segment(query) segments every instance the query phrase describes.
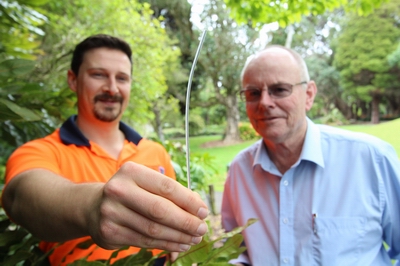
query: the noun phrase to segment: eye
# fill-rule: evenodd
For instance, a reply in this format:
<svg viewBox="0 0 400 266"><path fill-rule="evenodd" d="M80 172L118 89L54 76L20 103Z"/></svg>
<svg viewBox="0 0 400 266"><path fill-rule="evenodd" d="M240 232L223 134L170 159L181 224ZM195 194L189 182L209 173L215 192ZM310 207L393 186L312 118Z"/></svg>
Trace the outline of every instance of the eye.
<svg viewBox="0 0 400 266"><path fill-rule="evenodd" d="M100 72L95 72L91 73L91 76L97 78L102 78L106 76L104 73Z"/></svg>
<svg viewBox="0 0 400 266"><path fill-rule="evenodd" d="M278 84L276 85L270 86L268 89L271 95L275 96L276 97L285 97L291 94L292 89L290 85L282 84Z"/></svg>
<svg viewBox="0 0 400 266"><path fill-rule="evenodd" d="M258 89L248 89L244 90L244 95L246 99L246 101L256 101L260 99L261 95L261 91Z"/></svg>
<svg viewBox="0 0 400 266"><path fill-rule="evenodd" d="M123 82L128 82L129 81L129 77L125 76L118 76L117 79L118 81Z"/></svg>
<svg viewBox="0 0 400 266"><path fill-rule="evenodd" d="M259 96L261 95L261 91L257 89L249 89L247 90L246 91L248 96L254 97L255 96Z"/></svg>

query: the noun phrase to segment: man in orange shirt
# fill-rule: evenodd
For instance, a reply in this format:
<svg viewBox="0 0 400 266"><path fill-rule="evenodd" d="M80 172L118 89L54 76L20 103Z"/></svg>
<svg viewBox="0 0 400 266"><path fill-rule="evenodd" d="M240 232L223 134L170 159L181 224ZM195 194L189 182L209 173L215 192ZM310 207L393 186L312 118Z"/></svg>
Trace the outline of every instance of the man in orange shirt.
<svg viewBox="0 0 400 266"><path fill-rule="evenodd" d="M200 242L207 229L204 219L208 213L207 206L198 195L174 181L175 175L168 154L161 145L143 138L131 128L120 121L122 115L128 104L130 94L132 65L130 47L125 41L108 35L96 35L87 38L75 47L68 77L68 84L77 95L78 114L69 118L61 127L47 137L29 142L17 149L9 158L6 169L6 184L2 199L4 208L11 219L27 229L42 240L40 247L46 252L54 248L49 260L52 265L65 265L78 259L97 260L107 260L116 249L126 246L132 246L127 250L120 251L114 260L139 252L139 247L181 252ZM87 249L80 249L76 245L91 239L96 243ZM155 255L161 251L154 251Z"/></svg>

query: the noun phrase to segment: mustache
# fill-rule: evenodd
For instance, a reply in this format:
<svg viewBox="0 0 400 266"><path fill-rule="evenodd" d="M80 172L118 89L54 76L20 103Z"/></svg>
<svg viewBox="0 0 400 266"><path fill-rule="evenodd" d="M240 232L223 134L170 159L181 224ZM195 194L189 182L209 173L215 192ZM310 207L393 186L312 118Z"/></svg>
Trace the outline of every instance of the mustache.
<svg viewBox="0 0 400 266"><path fill-rule="evenodd" d="M109 101L118 102L122 103L123 99L124 98L120 95L109 95L111 94L103 93L105 94L101 94L96 96L95 95L94 102L101 101Z"/></svg>

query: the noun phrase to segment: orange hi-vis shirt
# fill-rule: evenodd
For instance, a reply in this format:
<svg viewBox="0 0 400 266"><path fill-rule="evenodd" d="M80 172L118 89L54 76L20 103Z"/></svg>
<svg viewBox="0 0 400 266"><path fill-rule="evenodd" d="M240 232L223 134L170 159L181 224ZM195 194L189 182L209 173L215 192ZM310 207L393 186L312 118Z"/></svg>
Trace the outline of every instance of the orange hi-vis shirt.
<svg viewBox="0 0 400 266"><path fill-rule="evenodd" d="M71 116L61 127L46 137L28 142L17 149L9 158L6 168L6 184L15 176L27 170L35 168L41 168L49 170L70 180L77 183L90 182L107 182L125 162L130 161L141 164L175 179L175 173L168 154L162 145L143 138L131 128L120 121L120 129L125 135L125 143L117 161L111 157L98 145L85 138L74 122L77 116ZM106 250L94 244L87 249L76 248L78 244L91 239L89 236L60 243L40 242L39 247L45 252L55 249L49 257L50 265L66 265L76 260L86 258L90 261L97 260L108 260L115 250ZM131 247L126 250L121 250L116 258L112 259L111 262L138 252L141 248ZM159 254L162 250L153 250L153 254Z"/></svg>

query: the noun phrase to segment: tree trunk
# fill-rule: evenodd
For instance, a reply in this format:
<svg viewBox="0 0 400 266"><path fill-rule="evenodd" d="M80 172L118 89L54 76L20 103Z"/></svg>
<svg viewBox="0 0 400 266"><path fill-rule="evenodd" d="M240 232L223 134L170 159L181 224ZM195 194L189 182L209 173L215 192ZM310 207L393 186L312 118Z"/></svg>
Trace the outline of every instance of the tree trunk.
<svg viewBox="0 0 400 266"><path fill-rule="evenodd" d="M153 106L153 112L155 116L154 122L155 124L155 130L160 141L163 143L165 142L165 138L163 133L161 121L161 113L156 103L154 103Z"/></svg>
<svg viewBox="0 0 400 266"><path fill-rule="evenodd" d="M358 105L357 115L358 119L359 119L363 120L368 117L369 113L369 110L368 105L365 101L359 100L357 100L357 107ZM362 113L359 113L360 112Z"/></svg>
<svg viewBox="0 0 400 266"><path fill-rule="evenodd" d="M339 97L335 97L334 102L335 107L341 112L344 117L348 120L352 119L352 110L351 106L350 106L343 100Z"/></svg>
<svg viewBox="0 0 400 266"><path fill-rule="evenodd" d="M371 111L371 123L374 124L378 124L379 122L379 109L380 97L381 97L379 93L372 93Z"/></svg>
<svg viewBox="0 0 400 266"><path fill-rule="evenodd" d="M240 119L239 111L237 101L237 97L235 94L233 95L226 96L226 103L227 103L226 107L227 127L225 136L223 142L226 143L233 143L241 141L239 131L239 127L238 127Z"/></svg>

